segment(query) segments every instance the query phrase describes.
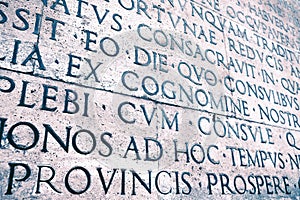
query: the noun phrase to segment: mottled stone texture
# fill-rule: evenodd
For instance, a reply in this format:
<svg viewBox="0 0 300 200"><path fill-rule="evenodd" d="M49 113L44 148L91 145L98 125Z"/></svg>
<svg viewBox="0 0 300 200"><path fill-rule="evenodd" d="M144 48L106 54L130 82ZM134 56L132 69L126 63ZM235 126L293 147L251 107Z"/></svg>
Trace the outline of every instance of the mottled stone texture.
<svg viewBox="0 0 300 200"><path fill-rule="evenodd" d="M0 0L0 13L1 46L0 51L0 181L0 199L300 199L300 181L299 177L300 159L300 6L299 0L154 0L36 0L20 1Z"/></svg>

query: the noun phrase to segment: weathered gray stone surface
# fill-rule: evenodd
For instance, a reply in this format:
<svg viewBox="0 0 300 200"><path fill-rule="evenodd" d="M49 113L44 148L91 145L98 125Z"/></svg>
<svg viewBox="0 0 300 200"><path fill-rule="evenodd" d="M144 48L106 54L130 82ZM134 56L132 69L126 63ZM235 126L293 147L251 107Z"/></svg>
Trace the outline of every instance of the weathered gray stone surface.
<svg viewBox="0 0 300 200"><path fill-rule="evenodd" d="M298 0L236 0L232 1L218 0L85 0L40 0L16 1L2 0L0 4L0 29L1 37L0 60L0 199L300 199L300 181L299 177L300 159L300 4Z"/></svg>

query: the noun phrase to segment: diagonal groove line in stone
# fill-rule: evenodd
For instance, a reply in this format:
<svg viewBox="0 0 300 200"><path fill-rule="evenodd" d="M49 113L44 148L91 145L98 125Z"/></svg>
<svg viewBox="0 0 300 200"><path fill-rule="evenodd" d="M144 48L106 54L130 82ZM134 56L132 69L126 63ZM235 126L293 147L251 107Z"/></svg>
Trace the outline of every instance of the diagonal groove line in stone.
<svg viewBox="0 0 300 200"><path fill-rule="evenodd" d="M100 91L108 92L112 94L115 94L130 97L137 99L140 99L149 101L153 102L157 104L164 105L181 108L190 110L195 111L203 112L209 114L215 114L219 116L225 117L229 117L235 119L245 121L250 123L254 123L262 125L270 126L283 129L287 129L286 127L277 125L270 124L262 122L260 122L248 119L240 118L233 115L228 115L212 112L205 110L187 107L188 106L182 106L170 103L163 102L159 101L149 98L135 96L118 92L90 86L83 85L75 82L69 82L62 80L55 79L53 78L35 74L30 73L26 72L21 72L16 70L8 69L4 68L0 66L0 70L9 71L13 72L27 75L53 81L60 82L66 84L71 84L76 86L79 87L97 90ZM288 128L288 130L297 131L295 132L300 132L300 130L292 128Z"/></svg>

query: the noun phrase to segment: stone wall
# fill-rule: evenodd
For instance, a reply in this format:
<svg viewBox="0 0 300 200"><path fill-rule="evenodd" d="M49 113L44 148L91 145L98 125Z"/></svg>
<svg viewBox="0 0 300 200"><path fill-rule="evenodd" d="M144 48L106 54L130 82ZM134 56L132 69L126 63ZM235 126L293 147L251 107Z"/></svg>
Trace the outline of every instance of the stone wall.
<svg viewBox="0 0 300 200"><path fill-rule="evenodd" d="M0 181L0 199L243 199L300 199L300 181L299 177L300 157L300 4L298 0L236 0L230 1L218 0L44 0L0 0L1 47L0 52Z"/></svg>

